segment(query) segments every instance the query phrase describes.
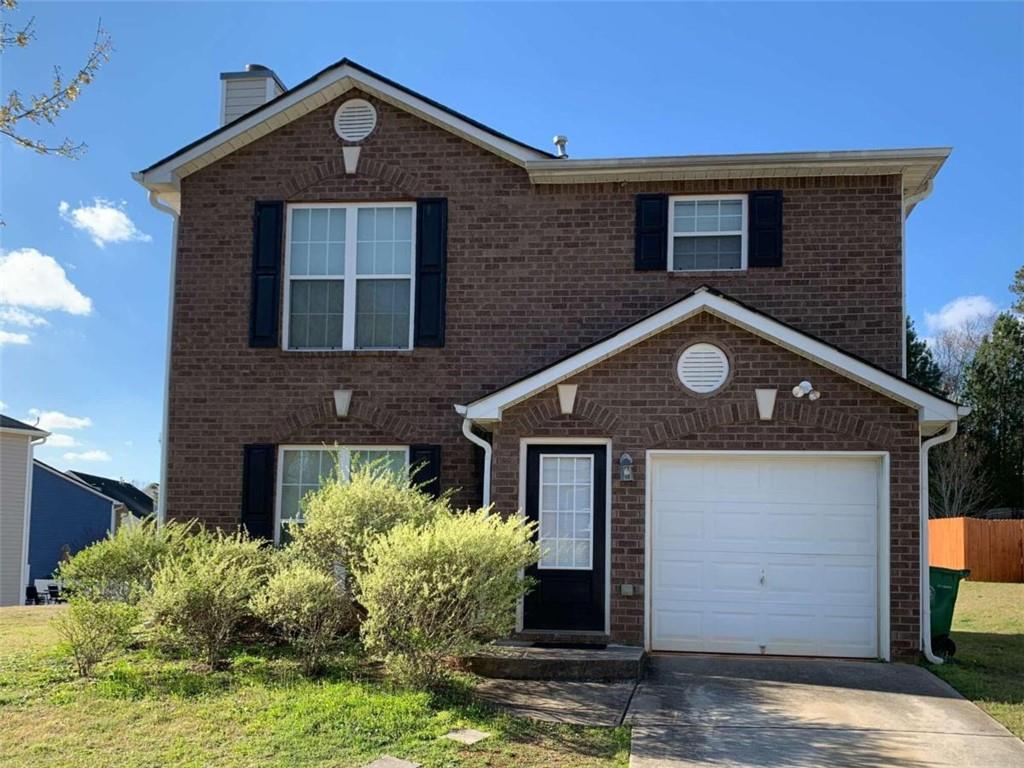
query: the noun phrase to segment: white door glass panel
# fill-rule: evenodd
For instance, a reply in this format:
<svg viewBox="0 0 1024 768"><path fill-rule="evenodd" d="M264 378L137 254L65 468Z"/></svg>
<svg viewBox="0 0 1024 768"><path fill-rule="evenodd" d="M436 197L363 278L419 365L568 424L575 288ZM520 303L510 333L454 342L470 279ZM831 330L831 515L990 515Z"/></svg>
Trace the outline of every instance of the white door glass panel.
<svg viewBox="0 0 1024 768"><path fill-rule="evenodd" d="M540 455L540 491L538 495L539 541L542 553L538 568L545 569L561 569L588 570L592 568L593 486L593 457L589 455L546 455Z"/></svg>

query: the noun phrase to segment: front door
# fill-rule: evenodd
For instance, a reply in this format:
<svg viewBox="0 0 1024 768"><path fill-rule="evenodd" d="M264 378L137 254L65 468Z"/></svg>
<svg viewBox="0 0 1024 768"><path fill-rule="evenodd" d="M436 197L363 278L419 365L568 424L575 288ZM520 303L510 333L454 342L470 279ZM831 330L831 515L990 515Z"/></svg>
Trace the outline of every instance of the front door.
<svg viewBox="0 0 1024 768"><path fill-rule="evenodd" d="M524 630L605 631L605 567L607 452L605 445L528 445L526 472L526 516L538 524L538 536L542 552L540 562L525 572L537 582L524 601Z"/></svg>

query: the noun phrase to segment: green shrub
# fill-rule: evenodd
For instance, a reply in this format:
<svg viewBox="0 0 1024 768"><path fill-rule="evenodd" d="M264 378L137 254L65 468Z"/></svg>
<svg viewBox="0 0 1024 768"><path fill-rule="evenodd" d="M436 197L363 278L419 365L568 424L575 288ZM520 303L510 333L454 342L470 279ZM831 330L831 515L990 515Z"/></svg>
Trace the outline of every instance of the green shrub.
<svg viewBox="0 0 1024 768"><path fill-rule="evenodd" d="M368 614L360 629L366 650L383 659L393 675L410 683L434 685L447 675L446 661L471 651L482 642L509 633L514 627L516 602L532 585L520 577L520 570L536 562L540 552L533 540L534 526L516 517L503 519L487 510L462 513L445 512L422 526L404 522L368 546L364 564L354 572L359 599Z"/></svg>
<svg viewBox="0 0 1024 768"><path fill-rule="evenodd" d="M439 514L450 511L448 495L435 499L410 485L408 474L393 472L387 464L377 461L352 470L348 481L336 476L305 497L302 503L304 524L290 528L294 548L300 557L328 573L336 573L339 565L347 575L363 565L367 546L381 534L402 523L423 524Z"/></svg>
<svg viewBox="0 0 1024 768"><path fill-rule="evenodd" d="M312 674L320 669L324 656L336 646L345 630L355 627L351 598L334 577L305 562L286 562L269 579L266 586L253 600L253 610L256 615L278 631L298 652L306 672Z"/></svg>
<svg viewBox="0 0 1024 768"><path fill-rule="evenodd" d="M171 522L159 527L155 520L149 519L141 522L121 525L114 534L81 550L60 566L57 576L69 593L91 601L108 600L135 604L150 590L153 576L165 559L182 548L184 540L193 526Z"/></svg>
<svg viewBox="0 0 1024 768"><path fill-rule="evenodd" d="M263 585L268 574L272 552L262 541L250 539L244 532L231 534L201 530L186 540L181 552L168 558L153 578L152 590L141 605L159 644L193 653L211 668L220 666L227 647L238 639L241 626L252 617L250 601Z"/></svg>
<svg viewBox="0 0 1024 768"><path fill-rule="evenodd" d="M135 606L123 603L104 601L90 601L80 598L73 598L65 611L54 620L57 632L69 648L79 674L84 677L90 675L95 665L117 651L126 648L132 640L134 628L138 620L138 610Z"/></svg>

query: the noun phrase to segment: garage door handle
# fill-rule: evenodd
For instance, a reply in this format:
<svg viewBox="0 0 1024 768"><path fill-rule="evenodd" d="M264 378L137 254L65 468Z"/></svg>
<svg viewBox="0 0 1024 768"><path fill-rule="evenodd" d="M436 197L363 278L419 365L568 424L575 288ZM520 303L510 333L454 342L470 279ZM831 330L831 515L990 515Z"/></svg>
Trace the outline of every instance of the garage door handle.
<svg viewBox="0 0 1024 768"><path fill-rule="evenodd" d="M766 584L766 574L764 569L761 569L760 580L760 584L763 586L767 585Z"/></svg>

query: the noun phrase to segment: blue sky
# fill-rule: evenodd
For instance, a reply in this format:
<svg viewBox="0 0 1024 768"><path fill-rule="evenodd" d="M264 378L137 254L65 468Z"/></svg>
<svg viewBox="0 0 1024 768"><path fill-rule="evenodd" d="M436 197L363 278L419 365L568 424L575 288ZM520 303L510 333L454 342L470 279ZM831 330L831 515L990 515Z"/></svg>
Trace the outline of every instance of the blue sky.
<svg viewBox="0 0 1024 768"><path fill-rule="evenodd" d="M53 64L72 69L85 57L99 18L115 40L112 60L48 137L68 135L89 145L88 154L78 162L40 156L0 143L5 287L0 283L0 340L0 400L7 415L30 420L37 413L63 437L37 454L54 464L142 482L157 479L164 368L170 219L152 209L129 175L217 126L221 73L255 61L270 66L291 86L344 55L528 143L548 149L554 133L567 133L572 157L777 151L953 145L955 152L940 175L933 196L917 208L908 224L908 307L918 326L930 334L959 317L1009 304L1008 284L1024 253L1024 4L538 4L463 5L208 3L27 3L10 20L35 15L37 39L29 48L3 54L2 87L30 92L45 87ZM50 309L25 305L26 288L13 280L34 280L30 302L49 295Z"/></svg>

